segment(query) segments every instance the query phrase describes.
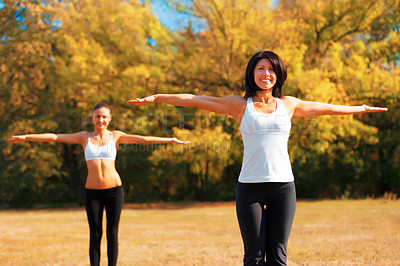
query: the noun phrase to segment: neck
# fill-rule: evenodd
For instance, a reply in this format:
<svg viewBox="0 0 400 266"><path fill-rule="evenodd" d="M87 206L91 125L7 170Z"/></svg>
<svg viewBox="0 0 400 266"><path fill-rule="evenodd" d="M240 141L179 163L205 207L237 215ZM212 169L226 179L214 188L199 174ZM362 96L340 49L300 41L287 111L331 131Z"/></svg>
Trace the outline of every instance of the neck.
<svg viewBox="0 0 400 266"><path fill-rule="evenodd" d="M272 96L272 92L270 91L257 91L256 94L255 98L260 101L264 103L269 103L274 101L276 99Z"/></svg>
<svg viewBox="0 0 400 266"><path fill-rule="evenodd" d="M96 128L95 131L95 135L99 136L101 139L104 135L108 134L107 129L108 128L103 128L99 129L101 128Z"/></svg>

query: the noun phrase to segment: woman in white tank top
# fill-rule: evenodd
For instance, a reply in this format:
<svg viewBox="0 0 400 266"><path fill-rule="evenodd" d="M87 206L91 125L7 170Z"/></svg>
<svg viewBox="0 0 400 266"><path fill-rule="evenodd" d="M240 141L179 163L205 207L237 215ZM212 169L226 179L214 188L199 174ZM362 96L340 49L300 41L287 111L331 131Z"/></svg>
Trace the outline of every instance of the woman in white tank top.
<svg viewBox="0 0 400 266"><path fill-rule="evenodd" d="M387 108L371 107L366 105L356 106L333 105L317 102L303 101L291 96L282 96L282 88L287 76L286 69L280 57L271 51L260 51L253 56L247 66L245 78L245 87L246 93L244 97L238 95L225 97L197 96L190 94L156 94L141 99L129 100L129 104L144 105L159 102L179 106L195 107L218 113L232 116L240 126L244 144L244 150L243 163L238 182L236 199L237 215L245 249L244 260L244 265L286 265L286 254L287 244L295 212L295 204L296 198L292 172L287 149L287 143L291 126L290 121L292 117L304 117L326 115L341 115L361 113L387 111Z"/></svg>
<svg viewBox="0 0 400 266"><path fill-rule="evenodd" d="M49 133L12 136L8 141L12 143L22 143L26 141L47 142L59 142L64 143L79 144L84 147L84 153L88 171L85 188L85 203L90 232L90 238L89 253L91 265L99 265L100 259L100 248L102 233L102 220L104 209L106 210L107 224L107 235L108 265L116 265L118 253L118 228L120 216L123 204L123 197L122 182L120 177L115 168L115 162L118 144L140 144L167 143L185 144L189 142L179 140L175 138L168 138L127 134L121 131L116 130L111 132L107 128L112 119L110 107L105 103L98 103L93 110L93 121L95 128L95 132L88 132L84 131L71 134L57 134Z"/></svg>

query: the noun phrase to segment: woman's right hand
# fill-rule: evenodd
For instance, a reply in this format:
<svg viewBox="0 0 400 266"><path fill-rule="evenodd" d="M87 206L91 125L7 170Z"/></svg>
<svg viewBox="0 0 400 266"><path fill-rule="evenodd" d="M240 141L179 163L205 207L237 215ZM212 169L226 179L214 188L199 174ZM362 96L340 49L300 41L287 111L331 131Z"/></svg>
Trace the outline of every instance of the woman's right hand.
<svg viewBox="0 0 400 266"><path fill-rule="evenodd" d="M11 143L22 143L26 141L26 136L22 135L18 135L20 136L13 136L9 139L7 141Z"/></svg>
<svg viewBox="0 0 400 266"><path fill-rule="evenodd" d="M137 98L134 100L130 100L127 102L128 104L143 105L147 105L152 104L156 102L156 95L152 95L139 99L141 98Z"/></svg>

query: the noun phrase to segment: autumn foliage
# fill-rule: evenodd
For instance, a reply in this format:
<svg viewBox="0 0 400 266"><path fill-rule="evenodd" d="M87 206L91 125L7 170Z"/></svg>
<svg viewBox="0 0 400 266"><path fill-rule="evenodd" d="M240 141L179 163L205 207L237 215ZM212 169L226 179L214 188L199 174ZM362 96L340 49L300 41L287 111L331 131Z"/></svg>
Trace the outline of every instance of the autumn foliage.
<svg viewBox="0 0 400 266"><path fill-rule="evenodd" d="M82 149L79 145L26 143L22 145L11 145L5 141L14 134L50 132L67 133L93 129L90 114L95 103L105 101L111 105L113 117L112 128L136 134L179 137L192 142L190 146L158 145L120 145L116 163L124 184L127 202L169 200L233 200L242 157L242 145L238 124L231 118L195 109L169 106L160 104L140 107L126 105L127 100L156 93L189 93L222 96L237 94L243 95L244 71L249 58L260 49L273 50L283 58L288 68L288 77L283 93L307 100L354 105L366 104L389 107L389 112L376 114L293 119L289 151L293 166L299 198L380 196L387 192L400 193L400 116L398 111L400 94L400 2L396 0L307 0L286 0L273 7L265 0L195 0L190 4L169 1L182 12L191 12L193 16L204 20L205 28L199 31L189 24L185 29L172 32L162 25L152 10L150 1L82 0L37 2L2 0L5 5L0 11L0 111L1 119L0 186L1 206L26 206L43 203L81 202L86 170Z"/></svg>

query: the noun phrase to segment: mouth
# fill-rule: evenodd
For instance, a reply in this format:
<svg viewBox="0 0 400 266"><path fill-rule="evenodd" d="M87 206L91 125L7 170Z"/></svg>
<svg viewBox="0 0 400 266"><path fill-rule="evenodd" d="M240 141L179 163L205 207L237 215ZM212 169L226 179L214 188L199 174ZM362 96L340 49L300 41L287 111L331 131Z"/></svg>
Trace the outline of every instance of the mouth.
<svg viewBox="0 0 400 266"><path fill-rule="evenodd" d="M267 78L268 79L260 79L261 82L266 83L271 83L272 82L271 79Z"/></svg>

